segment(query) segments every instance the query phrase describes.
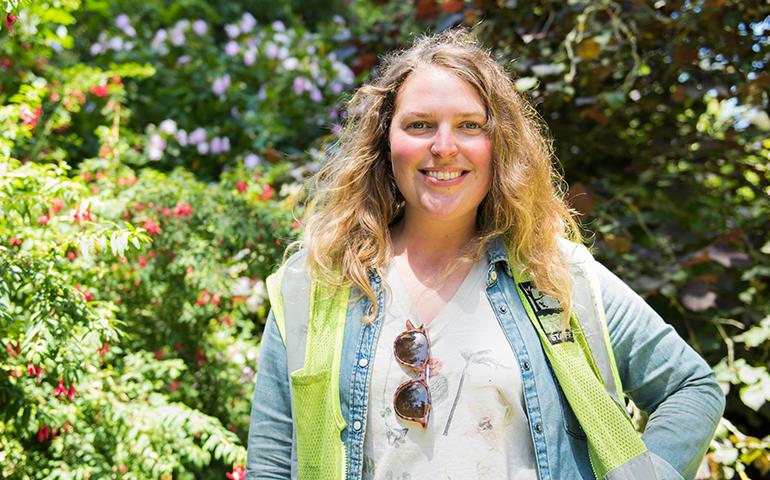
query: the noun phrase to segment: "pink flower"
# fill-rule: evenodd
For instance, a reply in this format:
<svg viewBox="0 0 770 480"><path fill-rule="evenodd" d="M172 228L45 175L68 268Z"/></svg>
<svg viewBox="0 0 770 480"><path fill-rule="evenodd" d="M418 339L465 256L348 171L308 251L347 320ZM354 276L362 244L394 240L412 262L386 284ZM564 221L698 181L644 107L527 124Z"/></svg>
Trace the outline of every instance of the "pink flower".
<svg viewBox="0 0 770 480"><path fill-rule="evenodd" d="M90 92L97 96L98 97L103 97L107 95L108 93L108 86L106 85L95 85L91 87Z"/></svg>
<svg viewBox="0 0 770 480"><path fill-rule="evenodd" d="M147 231L148 235L155 237L161 233L161 230L157 223L150 219L147 219L143 224L143 228Z"/></svg>
<svg viewBox="0 0 770 480"><path fill-rule="evenodd" d="M54 213L59 213L57 212L61 211L64 206L64 202L60 199L58 198L54 198L51 202L51 207Z"/></svg>
<svg viewBox="0 0 770 480"><path fill-rule="evenodd" d="M10 13L8 13L5 18L5 23L10 32L14 31L13 30L13 24L17 19L17 18L14 14Z"/></svg>
<svg viewBox="0 0 770 480"><path fill-rule="evenodd" d="M39 216L38 220L38 224L41 225L47 225L48 221L49 223L50 218L48 214L43 215Z"/></svg>
<svg viewBox="0 0 770 480"><path fill-rule="evenodd" d="M192 208L190 205L183 202L179 202L175 207L173 212L175 216L180 217L189 216L192 212Z"/></svg>
<svg viewBox="0 0 770 480"><path fill-rule="evenodd" d="M42 425L39 429L37 433L37 439L39 443L42 443L47 440L50 436L51 432L50 428L46 425Z"/></svg>
<svg viewBox="0 0 770 480"><path fill-rule="evenodd" d="M68 395L68 391L66 387L64 385L63 380L61 377L58 385L52 392L53 396L58 398L63 395L66 397Z"/></svg>
<svg viewBox="0 0 770 480"><path fill-rule="evenodd" d="M235 465L232 471L226 474L226 478L230 480L245 480L245 466Z"/></svg>
<svg viewBox="0 0 770 480"><path fill-rule="evenodd" d="M263 188L263 192L259 197L260 199L265 200L269 200L274 194L274 190L269 184L265 184Z"/></svg>
<svg viewBox="0 0 770 480"><path fill-rule="evenodd" d="M37 107L34 111L29 110L29 109L26 105L22 107L20 113L20 117L22 121L22 125L27 126L34 128L36 125L39 118L42 114L42 110L41 107Z"/></svg>
<svg viewBox="0 0 770 480"><path fill-rule="evenodd" d="M236 183L236 190L242 193L246 191L248 187L248 185L246 182L240 181Z"/></svg>

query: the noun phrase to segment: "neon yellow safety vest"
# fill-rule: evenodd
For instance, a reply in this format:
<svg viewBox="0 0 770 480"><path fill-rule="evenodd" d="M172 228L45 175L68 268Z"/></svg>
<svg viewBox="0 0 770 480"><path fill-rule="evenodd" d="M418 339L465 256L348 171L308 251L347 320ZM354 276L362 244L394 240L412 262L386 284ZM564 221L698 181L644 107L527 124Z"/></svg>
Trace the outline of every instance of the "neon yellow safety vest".
<svg viewBox="0 0 770 480"><path fill-rule="evenodd" d="M592 257L586 248L566 241L561 241L562 252L568 259L573 277L573 307L569 330L562 330L558 305L553 298L543 295L521 271L512 266L511 270L519 295L564 394L587 437L590 461L597 480L655 479L654 467L640 435L634 428L621 402L622 389L610 343L597 279L591 268ZM267 279L267 288L276 321L287 351L297 458L296 474L299 479L339 480L347 477L346 452L340 436L347 424L342 416L339 394L339 377L345 323L350 293L350 287L331 287L311 280L304 266L304 256L295 256ZM293 299L289 304L283 301L287 294Z"/></svg>

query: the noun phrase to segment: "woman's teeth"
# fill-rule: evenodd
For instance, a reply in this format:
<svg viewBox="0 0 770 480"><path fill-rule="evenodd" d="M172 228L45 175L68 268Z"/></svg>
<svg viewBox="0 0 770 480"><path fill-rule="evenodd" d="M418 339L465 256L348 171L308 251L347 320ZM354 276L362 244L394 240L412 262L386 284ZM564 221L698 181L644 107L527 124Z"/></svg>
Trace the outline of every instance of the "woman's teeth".
<svg viewBox="0 0 770 480"><path fill-rule="evenodd" d="M425 171L426 175L439 180L449 180L454 179L462 175L462 172L429 171Z"/></svg>

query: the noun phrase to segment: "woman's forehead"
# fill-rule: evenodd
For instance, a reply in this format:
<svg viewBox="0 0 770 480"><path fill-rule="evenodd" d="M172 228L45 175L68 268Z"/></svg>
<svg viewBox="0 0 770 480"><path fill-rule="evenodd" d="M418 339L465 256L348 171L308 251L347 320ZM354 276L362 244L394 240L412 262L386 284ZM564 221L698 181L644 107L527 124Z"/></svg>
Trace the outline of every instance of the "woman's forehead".
<svg viewBox="0 0 770 480"><path fill-rule="evenodd" d="M472 84L458 76L455 72L443 67L431 65L419 67L408 76L399 90L396 99L396 111L398 115L408 114L418 116L428 116L433 114L450 112L457 115L486 115L486 107L476 89Z"/></svg>

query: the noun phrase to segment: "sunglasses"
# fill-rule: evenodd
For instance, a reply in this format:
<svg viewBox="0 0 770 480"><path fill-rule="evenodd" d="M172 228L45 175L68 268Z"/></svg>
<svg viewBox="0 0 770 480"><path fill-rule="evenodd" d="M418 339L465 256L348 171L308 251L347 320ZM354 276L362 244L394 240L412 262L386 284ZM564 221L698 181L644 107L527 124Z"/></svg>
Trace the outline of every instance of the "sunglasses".
<svg viewBox="0 0 770 480"><path fill-rule="evenodd" d="M393 401L395 413L402 419L418 423L426 429L431 411L431 396L428 384L429 378L430 342L424 325L417 328L412 324L411 320L406 320L406 330L395 339L393 348L395 357L400 364L418 376L417 378L408 380L400 385L394 393Z"/></svg>

